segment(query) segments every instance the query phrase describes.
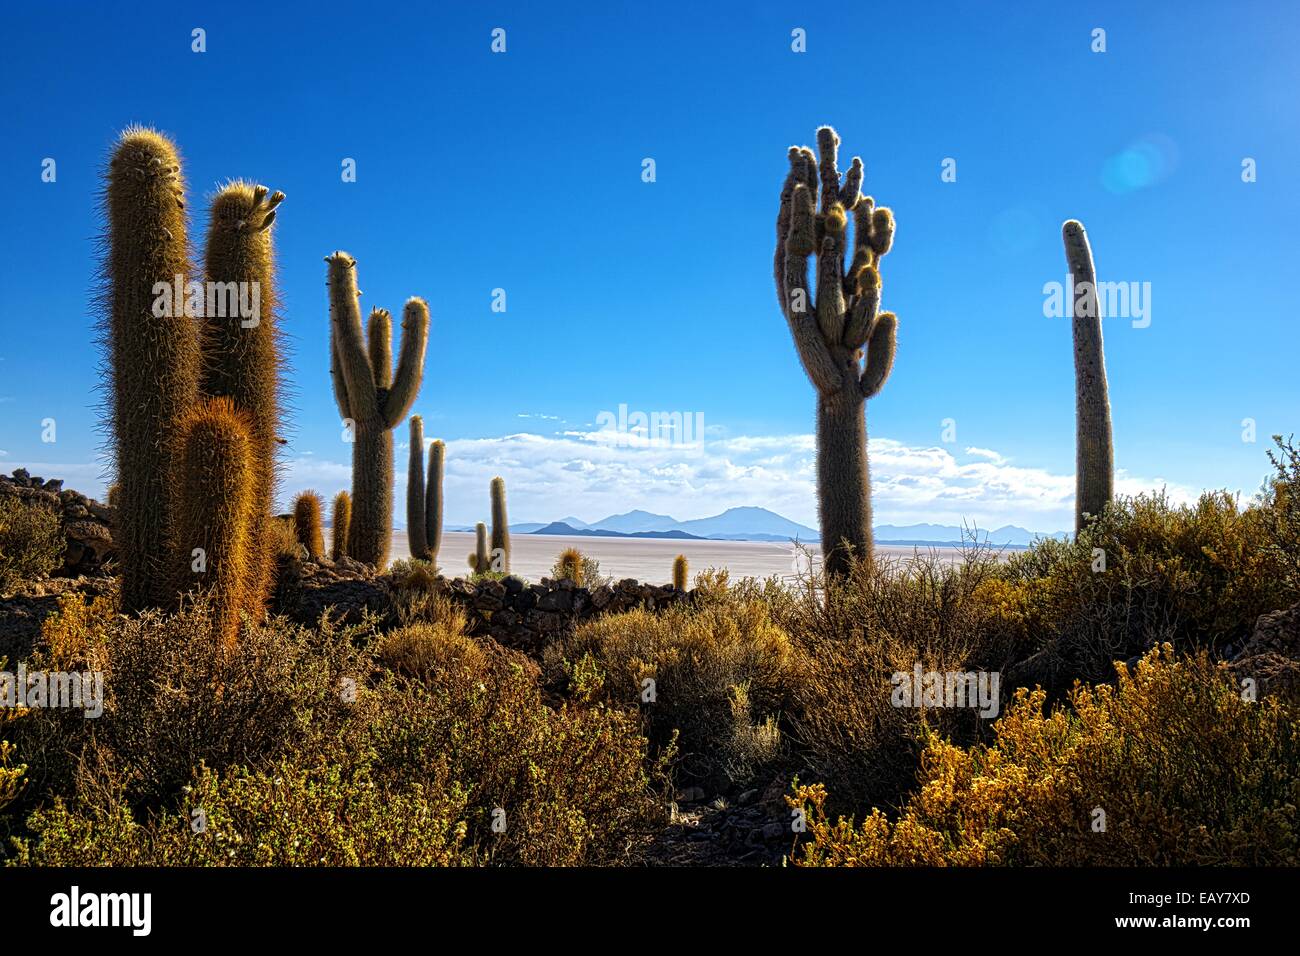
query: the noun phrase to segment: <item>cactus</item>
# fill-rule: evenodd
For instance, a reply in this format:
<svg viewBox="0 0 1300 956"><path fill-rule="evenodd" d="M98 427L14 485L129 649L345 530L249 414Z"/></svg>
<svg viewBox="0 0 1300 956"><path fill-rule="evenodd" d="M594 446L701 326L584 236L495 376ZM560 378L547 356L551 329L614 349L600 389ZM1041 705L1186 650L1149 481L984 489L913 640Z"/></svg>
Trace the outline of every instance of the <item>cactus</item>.
<svg viewBox="0 0 1300 956"><path fill-rule="evenodd" d="M177 485L171 489L172 506L176 519L172 548L174 572L169 581L177 594L196 589L210 598L216 635L227 649L237 642L241 612L247 609L248 562L252 559L250 534L256 503L254 493L256 458L250 420L228 397L201 401L180 420L177 456Z"/></svg>
<svg viewBox="0 0 1300 956"><path fill-rule="evenodd" d="M340 491L333 500L331 526L331 559L336 562L347 553L347 539L351 515L351 499L348 491Z"/></svg>
<svg viewBox="0 0 1300 956"><path fill-rule="evenodd" d="M295 497L293 504L293 522L296 539L306 548L310 560L317 562L323 557L324 549L322 530L322 517L323 503L321 497L313 491L304 491Z"/></svg>
<svg viewBox="0 0 1300 956"><path fill-rule="evenodd" d="M280 405L278 380L283 363L278 327L278 303L274 277L274 254L270 228L285 194L277 191L269 195L266 187L237 180L220 189L212 202L206 249L205 277L222 314L205 316L201 324L202 371L199 392L208 397L229 396L250 421L254 471L255 512L252 521L248 591L250 615L261 618L271 586L274 557L269 525L275 491ZM228 307L235 303L251 308L248 314Z"/></svg>
<svg viewBox="0 0 1300 956"><path fill-rule="evenodd" d="M492 568L510 574L510 539L507 514L506 493L504 479L498 475L491 480L490 487L492 528L491 527L491 557L494 563L499 559L501 564Z"/></svg>
<svg viewBox="0 0 1300 956"><path fill-rule="evenodd" d="M476 539L475 544L475 552L471 555L470 562L471 569L476 573L485 573L490 569L487 528L484 522L477 522L475 530Z"/></svg>
<svg viewBox="0 0 1300 956"><path fill-rule="evenodd" d="M424 437L421 416L413 415L410 419L407 496L406 508L408 541L410 553L414 559L429 560L429 551L426 536L425 507Z"/></svg>
<svg viewBox="0 0 1300 956"><path fill-rule="evenodd" d="M348 555L382 570L386 566L391 543L393 495L393 430L410 409L421 386L429 326L429 310L424 300L412 297L405 304L400 354L395 375L392 368L391 317L387 311L375 308L370 315L367 334L363 336L356 276L356 261L345 252L327 257L331 331L331 373L335 395L342 418L351 422L353 443L352 512L348 542Z"/></svg>
<svg viewBox="0 0 1300 956"><path fill-rule="evenodd" d="M1062 233L1068 268L1074 283L1075 297L1072 305L1076 403L1076 533L1082 530L1091 519L1100 515L1113 498L1113 447L1111 417L1104 357L1100 310L1092 252L1083 225L1076 220L1064 222Z"/></svg>
<svg viewBox="0 0 1300 956"><path fill-rule="evenodd" d="M442 489L444 473L445 446L442 440L435 440L429 448L425 509L425 539L428 552L428 559L436 563L441 543L443 519L443 504Z"/></svg>
<svg viewBox="0 0 1300 956"><path fill-rule="evenodd" d="M556 563L557 578L573 581L576 587L581 587L584 583L584 568L583 555L575 548L570 547L561 552Z"/></svg>
<svg viewBox="0 0 1300 956"><path fill-rule="evenodd" d="M687 559L684 555L678 554L674 560L672 568L672 579L673 587L679 591L683 591L687 590L689 567Z"/></svg>
<svg viewBox="0 0 1300 956"><path fill-rule="evenodd" d="M808 147L789 148L790 170L781 193L774 267L777 295L801 363L817 394L817 480L822 549L827 573L843 574L853 558L871 561L873 548L865 414L865 402L881 390L893 366L898 321L892 312L878 313L880 290L879 262L892 246L894 223L892 212L859 193L864 171L857 156L842 179L837 166L838 135L828 126L816 132L821 164ZM816 255L815 304L808 282L808 256ZM853 246L848 246L848 214L853 215ZM820 185L820 208L814 209Z"/></svg>
<svg viewBox="0 0 1300 956"><path fill-rule="evenodd" d="M102 334L109 355L114 463L117 483L115 536L121 570L121 610L128 612L172 605L174 598L166 568L168 547L175 530L174 496L169 492L178 485L176 455L181 424L196 403L199 368L198 336L194 320L184 314L183 302L173 301L170 316L155 316L155 283L171 288L189 278L182 176L177 149L169 139L153 131L133 126L122 133L107 170L106 206L107 232L103 270L106 306Z"/></svg>

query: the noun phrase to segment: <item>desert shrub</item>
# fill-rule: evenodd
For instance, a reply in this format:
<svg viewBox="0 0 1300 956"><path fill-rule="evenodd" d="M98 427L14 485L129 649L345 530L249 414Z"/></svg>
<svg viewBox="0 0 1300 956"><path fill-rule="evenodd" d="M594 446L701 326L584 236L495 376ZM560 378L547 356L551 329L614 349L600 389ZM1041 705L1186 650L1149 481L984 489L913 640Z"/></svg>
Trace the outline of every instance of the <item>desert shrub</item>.
<svg viewBox="0 0 1300 956"><path fill-rule="evenodd" d="M463 613L458 610L450 610L446 616L432 623L411 624L393 630L384 635L378 646L377 655L380 662L397 673L407 677L419 678L451 668L457 668L481 675L487 671L488 658L478 643L464 634L465 624Z"/></svg>
<svg viewBox="0 0 1300 956"><path fill-rule="evenodd" d="M16 763L15 746L0 736L0 819L2 819L6 807L16 799L24 784L23 778L26 770L24 765ZM3 707L0 711L0 728L17 716L16 712ZM7 659L0 657L0 673L7 667ZM4 827L0 827L1 835Z"/></svg>
<svg viewBox="0 0 1300 956"><path fill-rule="evenodd" d="M15 495L5 495L0 498L0 594L8 594L23 581L41 578L61 565L66 546L59 517L51 508L25 502Z"/></svg>
<svg viewBox="0 0 1300 956"><path fill-rule="evenodd" d="M1046 542L1008 561L1004 576L1023 588L1030 630L1039 634L1040 651L1011 675L1026 686L1038 683L1059 695L1077 678L1092 682L1109 680L1114 660L1129 661L1166 640L1182 650L1204 647L1214 652L1243 642L1260 614L1293 604L1298 594L1288 583L1278 550L1268 547L1268 508L1244 508L1227 492L1204 493L1194 506L1173 506L1163 493L1120 499L1072 543Z"/></svg>
<svg viewBox="0 0 1300 956"><path fill-rule="evenodd" d="M766 604L756 599L711 600L693 607L677 605L656 613L639 609L586 622L568 639L547 648L543 668L551 685L570 690L577 661L604 674L599 698L619 707L635 708L644 716L650 740L660 749L669 746L676 737L681 754L677 769L686 779L716 788L746 782L757 757L768 757L775 748L761 746L775 734L767 719L777 717L788 703L795 674L789 638L771 619ZM648 680L654 680L654 701L644 700Z"/></svg>
<svg viewBox="0 0 1300 956"><path fill-rule="evenodd" d="M1268 457L1276 472L1266 483L1261 496L1261 510L1266 536L1266 545L1272 552L1285 577L1286 582L1293 591L1300 590L1300 450L1291 438L1283 439L1279 434L1273 438L1278 450L1269 452Z"/></svg>
<svg viewBox="0 0 1300 956"><path fill-rule="evenodd" d="M292 516L277 516L267 523L267 530L269 542L268 547L275 559L293 559L300 560L307 557L306 548L299 542L293 521Z"/></svg>
<svg viewBox="0 0 1300 956"><path fill-rule="evenodd" d="M114 616L113 604L108 598L96 597L87 603L78 593L68 593L59 596L57 609L43 620L41 626L41 645L54 669L69 670L88 659L90 652L89 644L96 639L96 635Z"/></svg>
<svg viewBox="0 0 1300 956"><path fill-rule="evenodd" d="M224 776L200 766L179 807L151 811L140 823L122 793L68 804L61 799L29 816L29 835L18 841L15 863L45 866L416 866L455 865L463 860L465 792L459 788L431 789L417 783L396 792L376 788L367 765L298 764L284 760L256 773L240 767Z"/></svg>
<svg viewBox="0 0 1300 956"><path fill-rule="evenodd" d="M997 558L992 552L973 547L959 563L949 564L933 553L920 552L906 560L855 564L844 578L806 577L797 600L781 612L794 644L798 675L791 712L791 735L801 761L813 779L826 783L843 810L866 805L895 806L912 785L927 726L966 742L976 740L988 723L969 708L918 709L893 706L894 673L912 673L918 663L925 672L1001 671L1020 638L1010 633L1004 619L1014 613L1014 602L991 600L997 585Z"/></svg>
<svg viewBox="0 0 1300 956"><path fill-rule="evenodd" d="M807 813L809 834L791 858L799 865L1169 865L1296 864L1300 859L1300 735L1293 711L1280 701L1249 702L1205 653L1179 660L1168 643L1145 656L1132 670L1120 664L1116 686L1076 687L1066 705L1047 712L1043 691L1023 691L996 725L994 742L963 748L932 734L927 738L918 788L895 821L875 809L859 824L842 817L833 822L825 809L826 789L821 785L798 787L789 803ZM1102 810L1105 830L1093 828Z"/></svg>
<svg viewBox="0 0 1300 956"><path fill-rule="evenodd" d="M377 754L377 779L380 786L397 786L445 774L449 780L463 782L471 797L465 816L468 850L477 862L530 865L591 865L624 862L663 821L662 807L653 790L663 779L663 765L649 761L636 716L600 706L547 706L534 671L508 653L492 654L485 649L491 666L489 674L458 666L425 672L417 681L397 679L378 688L381 712L365 745Z"/></svg>
<svg viewBox="0 0 1300 956"><path fill-rule="evenodd" d="M243 765L254 769L312 738L334 734L354 711L339 693L343 682L364 677L350 639L357 631L342 631L324 622L320 631L301 628L280 619L243 628L238 646L226 653L215 638L208 604L200 600L174 615L151 613L135 618L111 617L96 626L85 642L80 667L104 674L104 713L87 721L80 712L52 709L32 710L16 723L15 739L28 757L35 790L49 794L70 794L77 789L80 768L111 767L114 787L132 804L157 804L174 798L200 762L216 770ZM51 650L39 644L31 668L52 660Z"/></svg>
<svg viewBox="0 0 1300 956"><path fill-rule="evenodd" d="M454 619L460 612L440 588L438 582L438 569L433 562L412 558L394 562L389 572L393 584L392 593L392 603L398 622L403 625L420 622L436 623L445 619ZM460 627L463 631L463 617Z"/></svg>

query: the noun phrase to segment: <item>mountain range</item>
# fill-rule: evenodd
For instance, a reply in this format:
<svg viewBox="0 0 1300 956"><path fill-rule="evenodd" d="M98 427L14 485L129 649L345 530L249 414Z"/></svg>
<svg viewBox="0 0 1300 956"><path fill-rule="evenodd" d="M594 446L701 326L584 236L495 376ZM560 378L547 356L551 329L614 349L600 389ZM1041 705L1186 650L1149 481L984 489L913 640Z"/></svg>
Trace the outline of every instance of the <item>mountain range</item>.
<svg viewBox="0 0 1300 956"><path fill-rule="evenodd" d="M805 543L819 540L818 531L760 507L735 507L711 517L679 521L670 516L637 509L589 523L571 515L552 522L523 522L510 525L511 533L581 536L760 541L786 542L795 539ZM956 526L923 523L905 526L881 525L874 529L877 544L956 546L970 542L974 533L980 542L996 546L1024 547L1043 537L1068 538L1068 532L1032 532L1017 526L1007 525L994 530L966 529ZM448 527L452 531L473 531L472 527Z"/></svg>

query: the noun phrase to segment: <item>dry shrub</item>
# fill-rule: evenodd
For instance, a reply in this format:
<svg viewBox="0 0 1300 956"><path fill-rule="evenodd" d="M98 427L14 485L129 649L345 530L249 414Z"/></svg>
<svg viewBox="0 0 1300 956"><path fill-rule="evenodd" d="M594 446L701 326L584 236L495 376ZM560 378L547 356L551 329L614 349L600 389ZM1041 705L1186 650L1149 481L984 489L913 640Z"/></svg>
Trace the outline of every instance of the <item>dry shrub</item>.
<svg viewBox="0 0 1300 956"><path fill-rule="evenodd" d="M41 626L41 651L47 656L54 669L69 670L89 657L91 644L96 640L96 636L114 616L113 602L104 597L96 597L87 603L79 593L71 592L59 596L57 609L44 619Z"/></svg>
<svg viewBox="0 0 1300 956"><path fill-rule="evenodd" d="M393 582L392 603L398 622L403 625L421 622L432 623L447 621L453 624L458 621L460 629L464 630L464 619L458 608L440 588L437 567L431 562L413 558L396 562L391 566L389 574Z"/></svg>
<svg viewBox="0 0 1300 956"><path fill-rule="evenodd" d="M434 623L422 623L407 625L389 632L381 638L377 652L378 660L393 671L406 677L421 678L451 668L455 668L482 675L488 668L488 659L478 642L464 634L465 622L462 612L458 611Z"/></svg>
<svg viewBox="0 0 1300 956"><path fill-rule="evenodd" d="M935 554L922 552L907 560L857 563L843 579L805 578L800 599L782 612L795 647L798 676L790 722L798 754L812 778L825 783L844 810L873 805L895 806L913 783L924 728L928 726L967 741L977 738L984 723L971 709L925 710L893 706L893 673L911 673L919 662L923 671L948 672L982 670L999 672L1017 645L987 598L998 574L995 554L975 547L958 564L948 564Z"/></svg>
<svg viewBox="0 0 1300 956"><path fill-rule="evenodd" d="M1278 701L1250 702L1204 653L1178 661L1169 644L1146 655L1133 670L1119 666L1117 686L1077 687L1066 706L1045 711L1045 693L1020 691L1012 707L996 724L993 744L963 748L930 734L923 758L919 787L895 822L876 809L858 826L845 817L832 822L825 809L826 789L820 785L798 787L789 803L808 814L809 834L792 858L804 866L883 865L1294 865L1300 861L1300 738L1293 709ZM1104 812L1104 830L1097 829L1098 811Z"/></svg>
<svg viewBox="0 0 1300 956"><path fill-rule="evenodd" d="M677 605L656 613L640 609L596 619L581 626L570 638L547 649L543 669L553 685L573 693L584 668L600 674L598 698L618 706L638 709L644 717L651 742L662 751L676 739L682 755L677 768L686 779L712 788L743 783L775 751L774 726L767 719L778 717L789 701L794 673L792 648L785 632L771 620L767 606L760 600L717 594L693 607ZM653 701L646 700L648 681L653 681Z"/></svg>
<svg viewBox="0 0 1300 956"><path fill-rule="evenodd" d="M42 578L61 565L66 545L59 516L54 510L40 505L28 503L15 495L7 493L0 497L0 595L10 593L23 582Z"/></svg>

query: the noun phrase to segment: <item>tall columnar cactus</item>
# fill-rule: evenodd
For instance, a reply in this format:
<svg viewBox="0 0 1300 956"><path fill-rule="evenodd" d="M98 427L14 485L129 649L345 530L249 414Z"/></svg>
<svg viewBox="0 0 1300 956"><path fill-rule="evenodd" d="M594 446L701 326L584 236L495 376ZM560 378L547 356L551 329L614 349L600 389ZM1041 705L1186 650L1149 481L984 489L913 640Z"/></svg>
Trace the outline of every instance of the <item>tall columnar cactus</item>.
<svg viewBox="0 0 1300 956"><path fill-rule="evenodd" d="M510 537L508 523L505 483L502 477L498 476L493 478L490 484L491 506L491 542L493 570L498 570L510 574Z"/></svg>
<svg viewBox="0 0 1300 956"><path fill-rule="evenodd" d="M171 605L175 597L166 568L169 540L175 532L172 490L178 485L176 458L181 423L196 401L199 370L199 345L195 321L184 313L183 302L172 301L167 316L155 315L156 283L171 288L187 280L191 269L187 256L183 185L177 148L169 139L151 130L133 127L124 131L113 153L107 173L106 205L107 233L103 277L106 283L106 319L102 332L109 355L117 506L115 535L122 575L121 608L128 612Z"/></svg>
<svg viewBox="0 0 1300 956"><path fill-rule="evenodd" d="M173 571L168 582L177 594L196 590L209 596L216 633L223 646L232 647L238 639L241 612L247 611L248 564L252 558L251 529L256 508L255 491L256 456L249 417L227 397L205 400L191 409L179 422L176 486L170 489L176 520L171 548Z"/></svg>
<svg viewBox="0 0 1300 956"><path fill-rule="evenodd" d="M426 498L424 460L424 436L421 416L413 415L409 421L409 446L406 512L409 550L413 558L426 560L430 557L426 536L426 525L425 516Z"/></svg>
<svg viewBox="0 0 1300 956"><path fill-rule="evenodd" d="M486 523L478 522L475 528L475 550L470 556L469 563L472 571L476 573L486 573L490 568L488 549L488 535Z"/></svg>
<svg viewBox="0 0 1300 956"><path fill-rule="evenodd" d="M683 555L678 554L674 560L672 568L672 579L673 587L679 591L683 591L687 590L689 568L687 558Z"/></svg>
<svg viewBox="0 0 1300 956"><path fill-rule="evenodd" d="M410 409L421 386L429 326L429 310L423 299L409 298L404 309L400 355L395 376L392 368L391 317L387 311L375 308L370 315L367 334L363 334L356 274L356 261L345 252L327 257L331 323L331 373L341 418L350 422L353 442L352 513L348 544L349 556L382 569L387 563L391 541L393 496L393 430Z"/></svg>
<svg viewBox="0 0 1300 956"><path fill-rule="evenodd" d="M1105 366L1099 300L1092 254L1084 227L1079 221L1071 220L1063 224L1063 238L1068 268L1074 283L1074 298L1072 314L1076 395L1076 533L1084 528L1088 521L1100 515L1113 498L1113 449L1111 415Z"/></svg>
<svg viewBox="0 0 1300 956"><path fill-rule="evenodd" d="M436 562L441 544L443 520L443 487L445 452L445 446L443 440L434 440L429 448L425 510L425 538L430 560Z"/></svg>
<svg viewBox="0 0 1300 956"><path fill-rule="evenodd" d="M278 325L278 303L271 227L284 194L250 182L234 181L219 190L212 202L206 249L205 277L217 308L203 318L201 330L203 362L200 391L208 397L228 396L250 421L254 465L253 478L256 507L253 515L247 592L250 615L261 618L271 586L274 558L269 526L276 483L276 460L280 423L279 377L283 362Z"/></svg>
<svg viewBox="0 0 1300 956"><path fill-rule="evenodd" d="M351 499L348 491L340 491L333 499L331 525L331 559L337 561L347 553L347 539L351 516Z"/></svg>
<svg viewBox="0 0 1300 956"><path fill-rule="evenodd" d="M857 156L842 179L837 166L838 136L831 127L816 131L821 163L806 146L789 148L790 170L781 193L774 267L777 295L804 370L817 393L817 478L822 547L827 573L840 574L847 570L852 557L871 561L873 547L865 413L865 401L879 393L891 371L895 353L897 321L893 312L878 312L881 288L879 262L892 246L895 225L891 211L859 193L864 169ZM808 256L816 255L815 302L808 282ZM848 241L848 214L853 216L853 242Z"/></svg>
<svg viewBox="0 0 1300 956"><path fill-rule="evenodd" d="M322 517L323 503L321 497L313 491L304 491L295 497L293 504L293 519L295 535L298 542L306 548L310 560L318 562L324 556L324 548L322 528Z"/></svg>

